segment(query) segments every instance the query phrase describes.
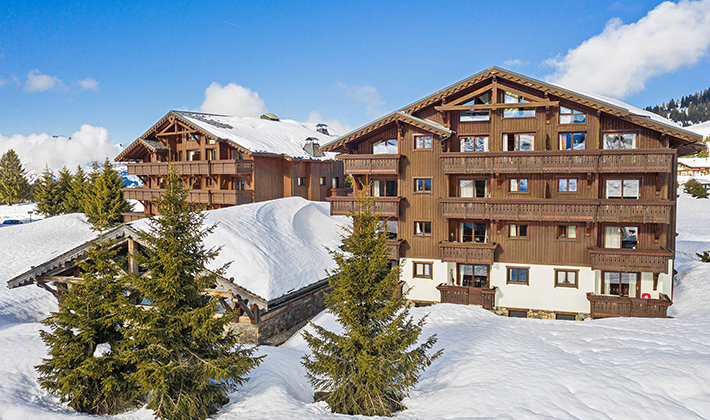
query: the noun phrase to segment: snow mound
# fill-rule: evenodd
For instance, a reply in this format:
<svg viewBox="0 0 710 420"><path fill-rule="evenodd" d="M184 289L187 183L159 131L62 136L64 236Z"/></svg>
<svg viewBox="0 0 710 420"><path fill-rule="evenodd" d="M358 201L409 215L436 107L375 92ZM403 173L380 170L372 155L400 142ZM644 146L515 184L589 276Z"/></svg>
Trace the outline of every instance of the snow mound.
<svg viewBox="0 0 710 420"><path fill-rule="evenodd" d="M695 132L700 135L702 135L704 139L705 138L710 137L710 121L705 122L693 125L686 127L687 129Z"/></svg>

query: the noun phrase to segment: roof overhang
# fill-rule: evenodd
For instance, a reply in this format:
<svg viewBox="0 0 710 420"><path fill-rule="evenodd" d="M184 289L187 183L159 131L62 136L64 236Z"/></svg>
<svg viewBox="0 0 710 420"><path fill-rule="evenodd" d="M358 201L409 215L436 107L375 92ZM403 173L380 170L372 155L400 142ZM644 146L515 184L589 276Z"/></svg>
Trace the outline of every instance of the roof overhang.
<svg viewBox="0 0 710 420"><path fill-rule="evenodd" d="M161 147L156 144L157 141L152 141L139 138L132 143L117 156L114 160L118 162L119 161L125 161L134 160L142 149L150 153L154 153L160 151L165 151L170 150L164 146Z"/></svg>

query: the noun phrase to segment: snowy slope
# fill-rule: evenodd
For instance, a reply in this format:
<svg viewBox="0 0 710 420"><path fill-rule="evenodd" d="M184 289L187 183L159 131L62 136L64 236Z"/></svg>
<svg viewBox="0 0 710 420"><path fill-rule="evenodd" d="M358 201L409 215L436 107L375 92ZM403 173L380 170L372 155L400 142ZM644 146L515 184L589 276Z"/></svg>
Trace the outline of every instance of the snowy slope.
<svg viewBox="0 0 710 420"><path fill-rule="evenodd" d="M710 121L706 121L706 122L701 123L687 127L687 129L695 132L701 135L705 138L710 137Z"/></svg>
<svg viewBox="0 0 710 420"><path fill-rule="evenodd" d="M405 419L671 419L710 419L710 265L691 259L695 252L710 249L710 200L698 200L682 195L678 203L678 276L671 319L612 319L576 322L498 317L479 308L444 304L412 310L416 317L429 315L423 335L438 334L437 348L444 348L444 355L423 373L420 382L405 401L409 409L396 416ZM262 347L259 353L267 355L262 365L251 373L252 377L215 419L343 419L354 417L330 414L323 403L312 404L313 391L306 381L300 359L307 349L301 337L296 336L280 347ZM38 335L39 325L33 322L12 322L0 326L0 417L8 420L33 418L52 419L89 418L74 413L38 388L33 367L45 353ZM118 416L95 418L152 419L151 413L144 409ZM323 313L313 321L337 331L337 325L331 315Z"/></svg>

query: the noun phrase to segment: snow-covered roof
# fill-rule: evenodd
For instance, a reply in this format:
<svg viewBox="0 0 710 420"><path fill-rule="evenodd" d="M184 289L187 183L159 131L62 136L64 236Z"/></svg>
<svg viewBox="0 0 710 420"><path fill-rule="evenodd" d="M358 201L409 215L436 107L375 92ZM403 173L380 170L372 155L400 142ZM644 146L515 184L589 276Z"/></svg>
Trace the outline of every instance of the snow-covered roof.
<svg viewBox="0 0 710 420"><path fill-rule="evenodd" d="M710 158L678 158L678 162L689 167L694 168L710 168Z"/></svg>
<svg viewBox="0 0 710 420"><path fill-rule="evenodd" d="M304 151L304 147L308 138L316 138L321 146L331 141L335 137L320 133L307 125L294 120L285 120L275 121L253 117L239 117L183 111L171 111L175 114L202 130L219 139L231 142L253 153L261 153L279 155L301 159L316 159L323 160L334 159L336 153L327 153L322 157L313 157Z"/></svg>
<svg viewBox="0 0 710 420"><path fill-rule="evenodd" d="M710 137L710 121L706 121L706 122L701 123L687 127L686 128L691 131L693 131L700 135L704 138Z"/></svg>

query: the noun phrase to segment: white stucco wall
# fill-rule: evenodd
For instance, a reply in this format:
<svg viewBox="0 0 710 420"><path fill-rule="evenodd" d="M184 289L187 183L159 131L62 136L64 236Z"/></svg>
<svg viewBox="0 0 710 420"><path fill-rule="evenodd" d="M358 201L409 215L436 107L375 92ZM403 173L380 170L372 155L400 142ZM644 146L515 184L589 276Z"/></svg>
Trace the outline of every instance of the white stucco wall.
<svg viewBox="0 0 710 420"><path fill-rule="evenodd" d="M435 260L416 258L414 259L400 259L401 273L401 280L405 281L405 291L408 291L407 299L415 301L440 302L440 292L435 288L440 284L449 282L450 270L455 273L456 265L452 263L446 263L439 260ZM432 263L432 279L413 278L413 266L414 262Z"/></svg>

